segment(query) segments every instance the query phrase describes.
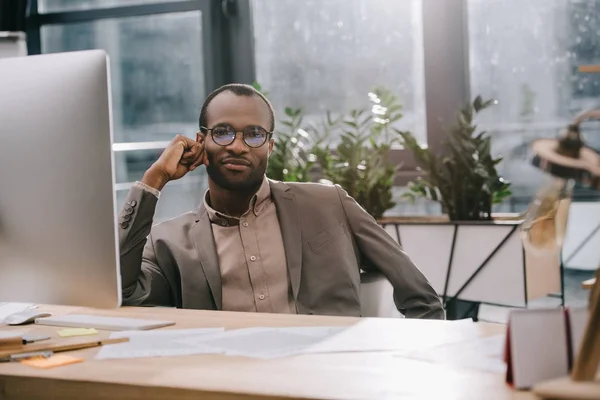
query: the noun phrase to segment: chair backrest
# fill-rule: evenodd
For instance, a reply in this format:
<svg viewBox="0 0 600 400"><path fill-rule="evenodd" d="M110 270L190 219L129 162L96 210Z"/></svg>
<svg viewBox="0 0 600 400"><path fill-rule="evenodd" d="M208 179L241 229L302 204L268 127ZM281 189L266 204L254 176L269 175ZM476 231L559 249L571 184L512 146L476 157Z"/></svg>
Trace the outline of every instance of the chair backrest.
<svg viewBox="0 0 600 400"><path fill-rule="evenodd" d="M398 318L405 318L396 308L393 298L393 288L390 282L382 274L373 272L366 273L364 271L361 275L360 295L361 307L361 313L363 317L375 317Z"/></svg>

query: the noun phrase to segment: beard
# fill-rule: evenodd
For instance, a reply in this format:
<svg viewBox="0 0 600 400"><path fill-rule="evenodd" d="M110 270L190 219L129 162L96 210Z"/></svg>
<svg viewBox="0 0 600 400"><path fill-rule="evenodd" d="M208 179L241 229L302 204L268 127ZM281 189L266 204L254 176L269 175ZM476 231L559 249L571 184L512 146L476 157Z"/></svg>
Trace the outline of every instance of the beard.
<svg viewBox="0 0 600 400"><path fill-rule="evenodd" d="M267 166L267 158L260 158L257 165L252 163L246 171L231 171L226 169L221 162L216 160L215 154L207 151L206 154L208 161L206 168L207 173L209 177L215 184L223 189L230 191L248 191L255 190L262 184Z"/></svg>

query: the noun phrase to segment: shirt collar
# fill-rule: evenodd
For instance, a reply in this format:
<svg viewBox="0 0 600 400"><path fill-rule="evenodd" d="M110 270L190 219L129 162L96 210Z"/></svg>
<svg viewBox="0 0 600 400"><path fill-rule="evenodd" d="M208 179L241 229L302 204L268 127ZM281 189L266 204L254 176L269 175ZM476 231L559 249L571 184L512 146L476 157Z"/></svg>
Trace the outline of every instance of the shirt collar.
<svg viewBox="0 0 600 400"><path fill-rule="evenodd" d="M254 196L251 198L249 208L243 215L245 215L249 212L252 211L257 217L263 209L266 202L271 196L271 189L268 180L265 175L260 187ZM211 222L224 226L234 225L238 225L240 218L234 217L217 211L210 206L209 197L209 190L206 190L204 197L204 204Z"/></svg>

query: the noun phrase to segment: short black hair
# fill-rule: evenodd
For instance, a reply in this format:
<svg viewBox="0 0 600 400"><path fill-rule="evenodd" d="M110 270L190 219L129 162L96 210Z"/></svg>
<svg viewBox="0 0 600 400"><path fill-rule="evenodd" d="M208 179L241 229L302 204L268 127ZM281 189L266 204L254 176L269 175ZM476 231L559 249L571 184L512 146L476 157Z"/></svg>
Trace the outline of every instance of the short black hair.
<svg viewBox="0 0 600 400"><path fill-rule="evenodd" d="M210 103L218 94L225 92L231 92L237 96L245 96L249 97L256 96L263 100L264 103L268 106L271 120L270 132L273 132L275 128L275 119L273 106L267 98L259 91L252 86L238 83L233 83L222 86L210 93L204 102L201 109L199 121L199 125L202 132L202 127L207 127L207 110Z"/></svg>

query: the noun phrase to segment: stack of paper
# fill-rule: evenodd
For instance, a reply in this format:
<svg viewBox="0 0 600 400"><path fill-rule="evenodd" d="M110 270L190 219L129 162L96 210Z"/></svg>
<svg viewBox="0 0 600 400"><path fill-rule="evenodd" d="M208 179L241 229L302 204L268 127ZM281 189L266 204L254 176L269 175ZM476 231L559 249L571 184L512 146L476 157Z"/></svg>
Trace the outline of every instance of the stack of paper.
<svg viewBox="0 0 600 400"><path fill-rule="evenodd" d="M177 341L192 337L200 337L204 335L213 334L217 332L223 332L224 328L207 328L203 329L179 329L156 331L125 331L112 333L110 337L114 338L129 337L129 342L122 343L103 346L95 358L100 359L136 358L173 356L220 353L220 351L214 349L206 346L182 343Z"/></svg>

